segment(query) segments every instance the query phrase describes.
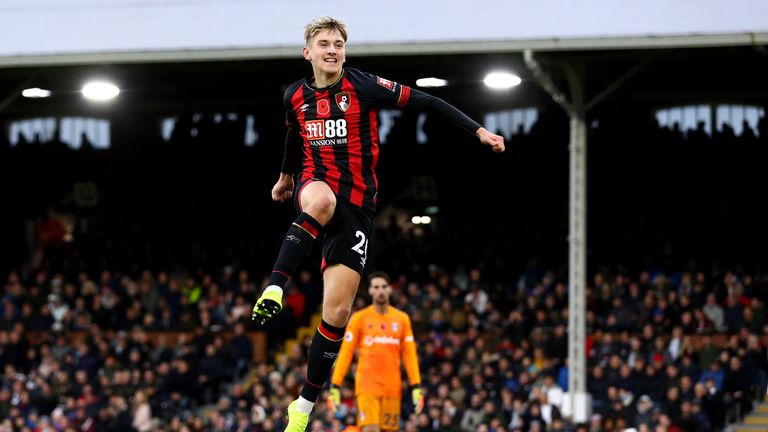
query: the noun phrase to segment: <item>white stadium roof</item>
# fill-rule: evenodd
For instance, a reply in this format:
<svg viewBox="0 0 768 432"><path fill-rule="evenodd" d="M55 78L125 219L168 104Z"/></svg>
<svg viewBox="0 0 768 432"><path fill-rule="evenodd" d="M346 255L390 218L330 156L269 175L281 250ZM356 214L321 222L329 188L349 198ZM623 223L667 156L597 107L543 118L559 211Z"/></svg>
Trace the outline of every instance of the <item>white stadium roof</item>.
<svg viewBox="0 0 768 432"><path fill-rule="evenodd" d="M388 54L455 53L518 51L525 49L548 50L608 49L768 44L768 2L763 0L527 0L392 0L386 1L294 0L38 0L3 0L0 4L0 67L118 62L247 59L296 57L302 44L303 26L317 16L332 15L345 21L351 27L350 51L357 55Z"/></svg>

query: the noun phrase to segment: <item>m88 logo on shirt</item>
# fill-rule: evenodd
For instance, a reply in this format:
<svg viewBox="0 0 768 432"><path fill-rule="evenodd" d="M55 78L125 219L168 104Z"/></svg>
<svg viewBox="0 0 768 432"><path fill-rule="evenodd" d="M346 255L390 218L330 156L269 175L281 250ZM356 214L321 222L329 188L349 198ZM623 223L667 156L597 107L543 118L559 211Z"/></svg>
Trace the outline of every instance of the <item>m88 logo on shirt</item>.
<svg viewBox="0 0 768 432"><path fill-rule="evenodd" d="M347 137L347 123L346 119L329 119L327 120L313 120L307 121L305 127L307 140L316 140L341 137Z"/></svg>

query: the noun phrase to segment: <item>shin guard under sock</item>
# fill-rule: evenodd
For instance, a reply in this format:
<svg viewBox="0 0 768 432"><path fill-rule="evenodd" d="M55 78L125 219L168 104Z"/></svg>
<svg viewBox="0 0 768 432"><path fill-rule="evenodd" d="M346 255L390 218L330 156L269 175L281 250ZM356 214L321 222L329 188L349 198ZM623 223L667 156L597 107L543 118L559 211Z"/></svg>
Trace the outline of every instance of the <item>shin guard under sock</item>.
<svg viewBox="0 0 768 432"><path fill-rule="evenodd" d="M293 272L295 271L310 252L314 241L322 227L318 221L306 213L301 213L293 223L289 229L284 239L272 272L270 276L269 285L274 285L284 288Z"/></svg>
<svg viewBox="0 0 768 432"><path fill-rule="evenodd" d="M344 328L335 327L328 324L322 320L313 338L308 353L308 358L307 377L306 382L301 392L302 397L312 402L316 401L330 373L339 351L343 337L344 332Z"/></svg>

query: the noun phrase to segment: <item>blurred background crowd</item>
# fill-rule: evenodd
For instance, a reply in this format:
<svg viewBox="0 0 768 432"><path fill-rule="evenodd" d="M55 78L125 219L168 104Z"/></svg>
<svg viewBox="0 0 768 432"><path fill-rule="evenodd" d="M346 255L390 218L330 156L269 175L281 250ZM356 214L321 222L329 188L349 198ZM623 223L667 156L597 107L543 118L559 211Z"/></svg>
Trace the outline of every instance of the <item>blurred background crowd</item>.
<svg viewBox="0 0 768 432"><path fill-rule="evenodd" d="M138 275L103 272L94 280L82 272L77 279L41 272L28 275L13 273L5 280L0 319L0 362L4 366L0 389L0 417L6 430L169 430L272 431L284 426L284 410L303 384L308 338L286 353L277 343L263 360L257 362L249 310L264 280L252 281L246 272L225 268L221 273L179 276L145 271ZM593 416L588 429L610 431L636 426L641 430L717 430L743 416L765 393L768 359L765 346L765 300L768 276L728 271L721 273L643 271L637 275L614 271L591 275L588 298L588 389L593 398ZM562 414L563 395L567 390L567 290L562 274L535 265L508 283L486 279L480 267L458 268L450 272L435 263L419 274L395 274L393 305L411 314L428 401L426 410L417 417L404 397L403 429L414 431L484 431L573 430ZM306 271L303 279L292 285L281 320L264 329L271 335L287 323L293 328L305 324L317 305L317 284ZM355 421L351 378L344 389L344 407L335 416L318 403L312 431L342 430ZM368 303L360 296L356 309Z"/></svg>

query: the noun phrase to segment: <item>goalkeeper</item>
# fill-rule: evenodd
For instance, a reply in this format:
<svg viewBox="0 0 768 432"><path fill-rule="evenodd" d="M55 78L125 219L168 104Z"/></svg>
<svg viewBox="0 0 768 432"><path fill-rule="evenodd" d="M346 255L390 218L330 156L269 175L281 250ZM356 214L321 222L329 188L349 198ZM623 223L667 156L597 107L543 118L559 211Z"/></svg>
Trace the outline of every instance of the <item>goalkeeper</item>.
<svg viewBox="0 0 768 432"><path fill-rule="evenodd" d="M401 359L404 364L410 385L410 391L415 413L419 415L424 405L424 392L420 385L420 375L411 322L407 314L390 305L391 286L389 276L383 272L374 272L368 277L370 295L372 299L372 305L352 314L333 371L328 402L329 408L335 411L341 403L340 389L356 351L358 352L358 362L355 378L355 393L357 409L357 425L365 432L377 432L381 430L399 430L400 421L402 390Z"/></svg>

